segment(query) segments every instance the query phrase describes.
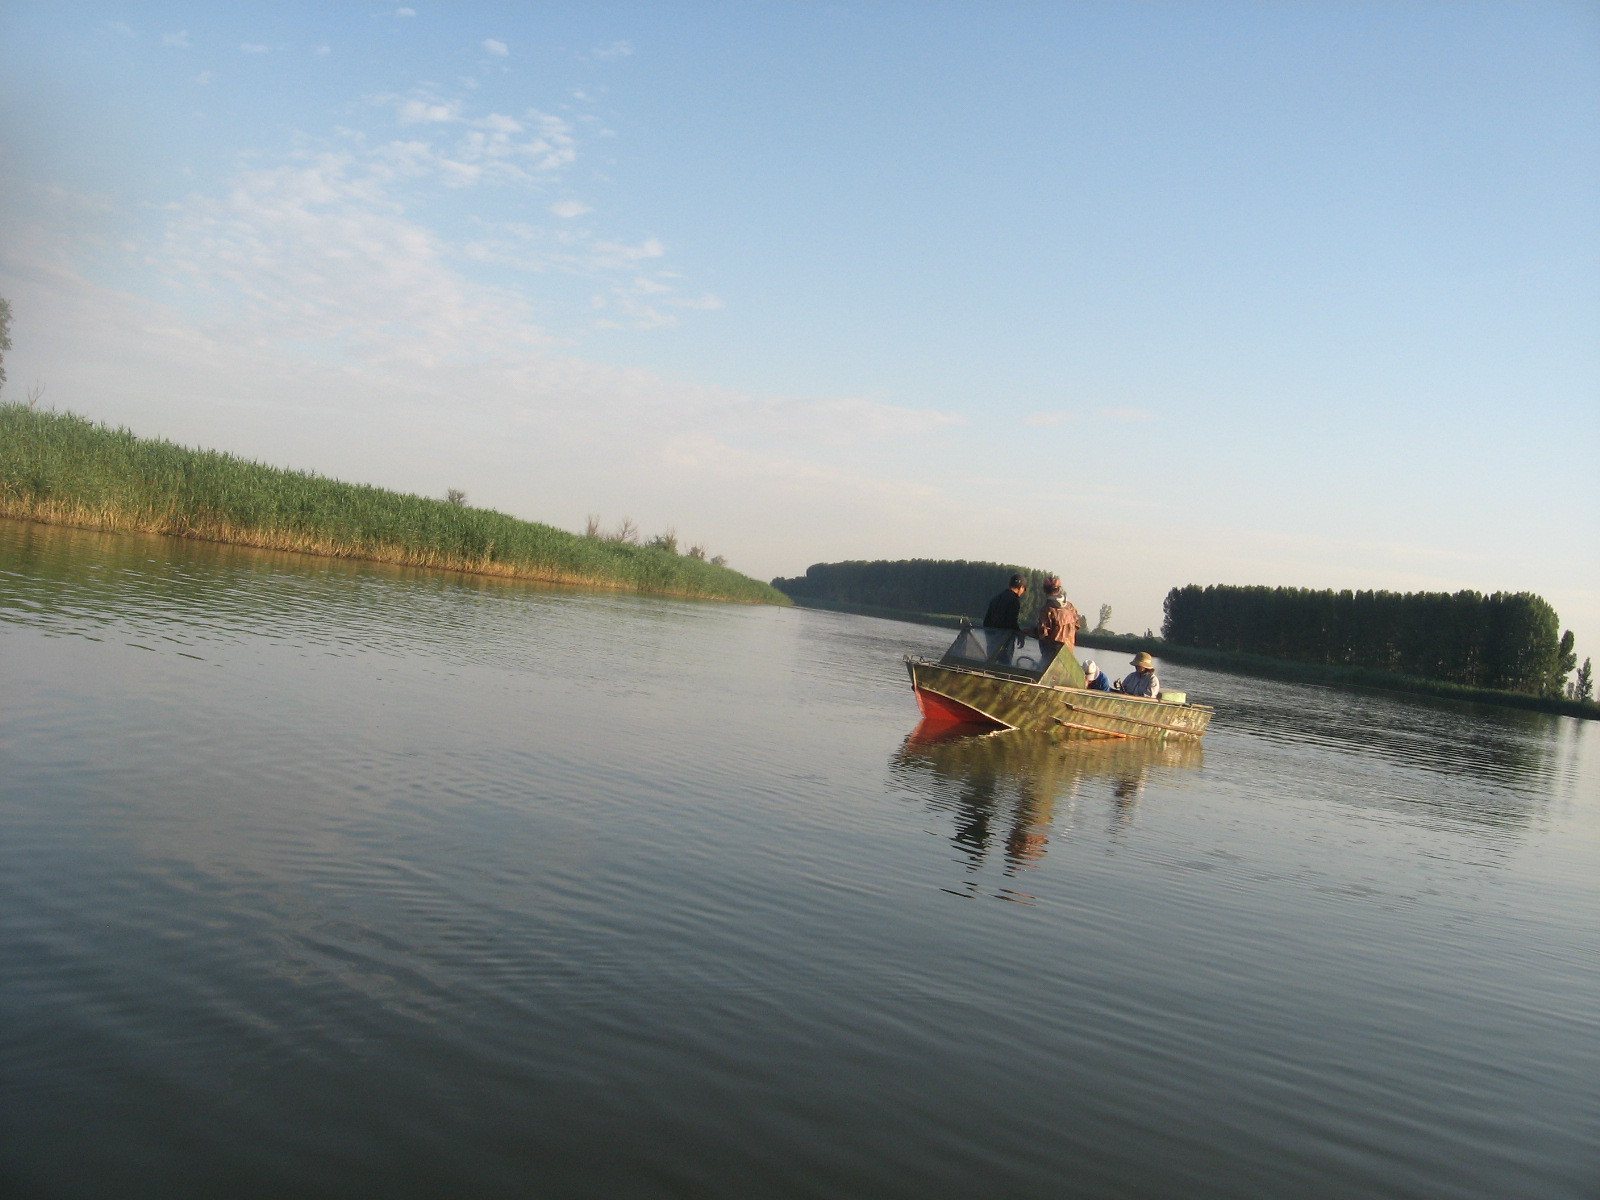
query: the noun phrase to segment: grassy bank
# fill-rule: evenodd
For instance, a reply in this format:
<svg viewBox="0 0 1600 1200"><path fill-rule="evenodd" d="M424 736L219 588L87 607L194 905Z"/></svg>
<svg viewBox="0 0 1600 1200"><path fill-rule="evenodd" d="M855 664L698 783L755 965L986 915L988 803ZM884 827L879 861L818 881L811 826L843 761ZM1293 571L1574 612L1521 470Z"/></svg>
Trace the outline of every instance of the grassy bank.
<svg viewBox="0 0 1600 1200"><path fill-rule="evenodd" d="M1600 720L1600 704L1457 685L1366 668L1308 664L1253 655L1182 646L1151 636L1081 633L1077 641L1080 649L1106 650L1131 655L1146 650L1165 661L1193 665L1222 672L1284 681L1344 686L1439 697ZM958 627L963 618L958 615L918 613L861 605L797 598L796 603L804 606L952 628ZM1108 675L1117 676L1119 671L1108 668Z"/></svg>
<svg viewBox="0 0 1600 1200"><path fill-rule="evenodd" d="M495 512L264 465L219 452L191 449L100 425L73 414L37 412L19 404L0 404L0 515L103 530L149 532L306 553L670 595L777 604L791 601L767 584L718 565L666 549L580 535Z"/></svg>

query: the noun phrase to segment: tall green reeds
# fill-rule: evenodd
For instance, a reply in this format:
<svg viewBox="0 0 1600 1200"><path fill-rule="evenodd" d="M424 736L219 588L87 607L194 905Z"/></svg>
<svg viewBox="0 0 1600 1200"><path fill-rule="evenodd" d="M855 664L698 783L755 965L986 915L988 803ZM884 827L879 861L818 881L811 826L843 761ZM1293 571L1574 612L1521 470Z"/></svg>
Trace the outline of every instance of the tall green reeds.
<svg viewBox="0 0 1600 1200"><path fill-rule="evenodd" d="M317 554L674 595L781 604L789 599L768 585L721 566L668 549L580 535L492 511L271 467L219 452L190 449L100 425L74 414L31 411L26 405L0 403L0 515L101 529L151 532Z"/></svg>

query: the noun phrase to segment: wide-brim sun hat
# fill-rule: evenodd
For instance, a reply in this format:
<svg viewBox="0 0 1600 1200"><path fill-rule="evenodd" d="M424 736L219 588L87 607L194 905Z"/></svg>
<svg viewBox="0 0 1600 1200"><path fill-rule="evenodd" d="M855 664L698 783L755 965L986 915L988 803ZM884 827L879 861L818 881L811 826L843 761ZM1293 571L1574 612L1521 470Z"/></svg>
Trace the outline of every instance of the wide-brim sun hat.
<svg viewBox="0 0 1600 1200"><path fill-rule="evenodd" d="M1149 668L1153 669L1154 665L1153 657L1147 652L1140 652L1129 662L1137 668Z"/></svg>

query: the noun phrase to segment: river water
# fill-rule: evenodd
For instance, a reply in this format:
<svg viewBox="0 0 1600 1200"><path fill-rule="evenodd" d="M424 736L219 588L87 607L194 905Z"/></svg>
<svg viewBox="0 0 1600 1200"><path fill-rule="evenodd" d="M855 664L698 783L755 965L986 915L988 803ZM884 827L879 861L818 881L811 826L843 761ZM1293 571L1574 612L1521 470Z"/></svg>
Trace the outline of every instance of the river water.
<svg viewBox="0 0 1600 1200"><path fill-rule="evenodd" d="M1052 742L1020 735L941 741L920 736L901 656L941 649L941 630L848 616L559 590L228 548L0 522L0 1187L6 1197L1120 1197L1588 1197L1600 1196L1600 727L1567 718L1251 680L1169 665L1162 679L1218 710L1202 748Z"/></svg>

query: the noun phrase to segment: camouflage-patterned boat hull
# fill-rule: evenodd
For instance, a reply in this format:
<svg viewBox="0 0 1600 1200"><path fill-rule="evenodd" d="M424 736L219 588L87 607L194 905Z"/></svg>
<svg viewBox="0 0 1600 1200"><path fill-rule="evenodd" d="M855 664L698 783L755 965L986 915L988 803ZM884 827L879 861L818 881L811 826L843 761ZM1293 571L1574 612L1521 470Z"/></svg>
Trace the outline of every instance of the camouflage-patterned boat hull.
<svg viewBox="0 0 1600 1200"><path fill-rule="evenodd" d="M1076 730L1085 734L1119 738L1200 738L1214 713L1208 706L1174 703L1022 679L1000 671L946 664L908 656L905 661L916 698L926 720L1025 730Z"/></svg>

